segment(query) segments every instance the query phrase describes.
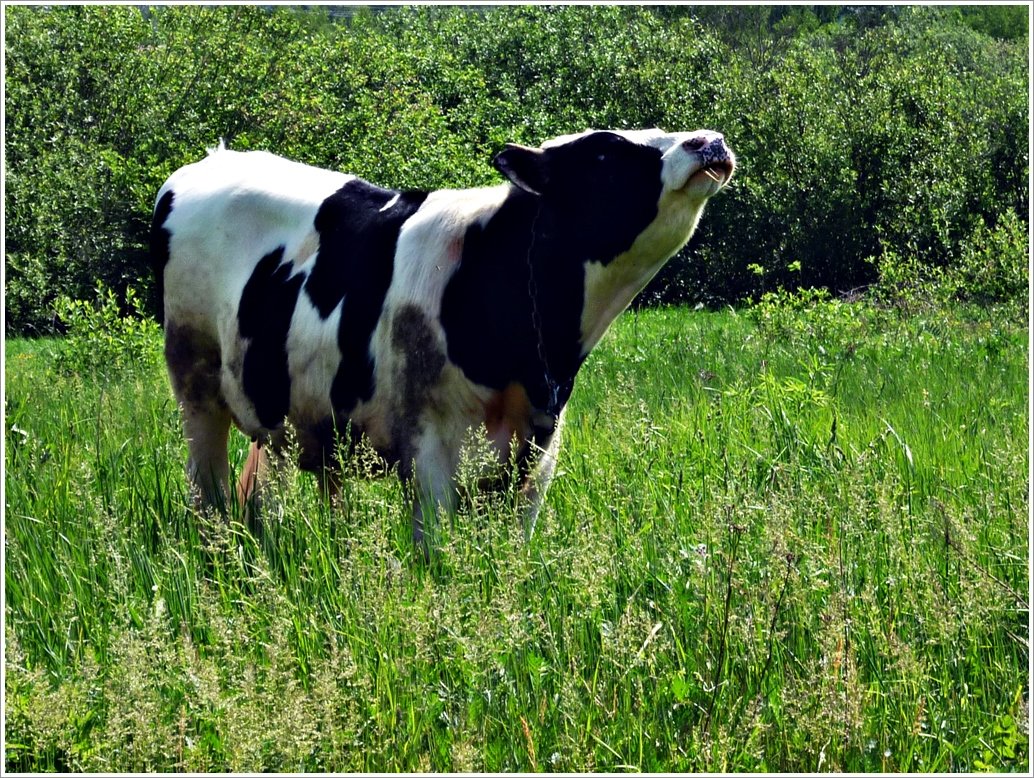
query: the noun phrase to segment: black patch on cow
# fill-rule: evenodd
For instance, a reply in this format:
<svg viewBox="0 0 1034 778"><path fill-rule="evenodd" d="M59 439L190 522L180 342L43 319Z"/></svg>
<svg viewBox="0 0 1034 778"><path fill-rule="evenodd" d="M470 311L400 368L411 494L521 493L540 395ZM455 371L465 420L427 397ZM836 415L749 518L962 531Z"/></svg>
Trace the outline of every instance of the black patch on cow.
<svg viewBox="0 0 1034 778"><path fill-rule="evenodd" d="M585 262L608 263L631 247L637 236L656 218L661 190L661 152L605 131L545 151L549 182L540 198L515 187L485 226L473 225L466 232L461 264L443 292L441 321L446 333L449 357L474 382L500 390L515 380L524 386L535 409L558 411L569 398L581 360L580 327L584 298ZM535 330L530 288L534 288L540 331ZM556 402L551 401L551 382L557 390ZM540 356L540 334L544 358Z"/></svg>
<svg viewBox="0 0 1034 778"><path fill-rule="evenodd" d="M281 246L263 257L256 266L243 290L238 311L239 335L248 342L242 365L242 387L254 405L260 424L266 429L274 429L282 423L289 410L291 380L288 369L287 336L304 276L300 274L292 276L293 266L292 262L282 263L285 248Z"/></svg>
<svg viewBox="0 0 1034 778"><path fill-rule="evenodd" d="M399 398L398 410L392 420L391 439L396 450L391 453L391 458L399 460L400 472L404 478L409 476L414 453L413 440L420 432L420 416L428 400L430 390L438 382L445 363L445 355L423 311L412 305L403 305L395 312L391 322L390 339L392 348L399 356L397 372L393 378Z"/></svg>
<svg viewBox="0 0 1034 778"><path fill-rule="evenodd" d="M338 333L338 342L342 359L331 389L331 400L335 410L348 412L361 400L368 400L373 394L373 365L369 352L370 339L382 312L384 299L392 278L395 252L400 229L426 199L427 192L398 192L379 188L356 178L347 183L323 202L314 220L314 226L320 237L319 252L304 288L307 295L325 320L344 299ZM397 197L397 201L384 211L380 210Z"/></svg>
<svg viewBox="0 0 1034 778"><path fill-rule="evenodd" d="M157 202L153 216L149 234L149 245L151 266L156 278L156 290L158 302L158 322L164 322L164 270L169 260L171 234L164 226L172 210L174 195L173 190L168 190Z"/></svg>

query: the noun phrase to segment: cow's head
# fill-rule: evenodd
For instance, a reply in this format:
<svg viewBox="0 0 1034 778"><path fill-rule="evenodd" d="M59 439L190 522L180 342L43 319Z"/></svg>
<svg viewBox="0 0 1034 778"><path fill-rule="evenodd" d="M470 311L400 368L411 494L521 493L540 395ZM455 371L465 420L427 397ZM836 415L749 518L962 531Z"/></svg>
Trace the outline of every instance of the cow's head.
<svg viewBox="0 0 1034 778"><path fill-rule="evenodd" d="M653 190L659 183L664 191L683 191L704 201L729 182L735 166L735 157L719 133L705 130L672 134L653 129L633 131L592 131L559 137L546 142L538 149L510 143L494 160L495 166L513 183L528 192L550 198L579 194L594 200L601 195L623 200Z"/></svg>
<svg viewBox="0 0 1034 778"><path fill-rule="evenodd" d="M735 168L735 158L721 134L708 130L674 133L651 129L630 131L592 131L559 137L534 148L511 144L494 158L494 165L516 186L541 200L543 210L549 214L542 228L562 231L568 236L565 260L584 263L585 277L582 323L582 351L587 354L611 322L670 257L688 241L707 200L729 183Z"/></svg>

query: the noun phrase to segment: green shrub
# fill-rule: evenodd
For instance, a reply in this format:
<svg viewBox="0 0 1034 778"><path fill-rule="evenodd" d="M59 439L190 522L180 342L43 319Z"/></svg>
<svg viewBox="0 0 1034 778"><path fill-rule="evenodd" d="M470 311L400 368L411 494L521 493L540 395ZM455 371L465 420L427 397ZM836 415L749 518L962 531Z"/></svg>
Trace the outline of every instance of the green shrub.
<svg viewBox="0 0 1034 778"><path fill-rule="evenodd" d="M761 336L769 341L816 343L822 342L850 348L862 334L868 312L844 300L833 298L826 289L802 288L793 293L782 288L778 291L764 293L758 302L750 306L747 313L757 326Z"/></svg>
<svg viewBox="0 0 1034 778"><path fill-rule="evenodd" d="M896 22L859 32L848 26L830 27L792 40L784 53L759 70L747 50L730 52L726 65L733 99L717 106L715 123L730 137L742 163L734 185L712 203L694 242L695 261L684 262L677 272L690 277L683 287L704 292L701 299L732 303L780 286L817 286L844 293L877 281L880 267L866 258L883 256L884 245L912 254L924 268L953 265L980 219L994 224L1005 210L1027 211L1027 76L1022 47L1005 45L915 8ZM751 264L766 269L762 276L750 271ZM793 261L801 263L799 272L787 272Z"/></svg>
<svg viewBox="0 0 1034 778"><path fill-rule="evenodd" d="M902 252L885 245L881 254L869 260L879 269L879 281L872 293L877 301L907 314L930 308L967 304L983 307L1003 308L1025 321L1029 300L1029 240L1026 225L1013 211L1007 210L993 229L980 220L968 239L962 243L955 263L944 266L924 264L913 246Z"/></svg>
<svg viewBox="0 0 1034 778"><path fill-rule="evenodd" d="M132 312L123 314L116 293L98 283L94 303L61 296L55 305L57 318L66 330L66 336L58 343L55 364L63 372L107 378L138 370L142 364L158 364L162 350L159 325L145 313L135 290L131 286L126 292L126 307Z"/></svg>
<svg viewBox="0 0 1034 778"><path fill-rule="evenodd" d="M1029 292L1029 238L1026 224L1013 210L1006 210L992 229L981 219L970 237L964 244L957 264L951 268L950 274L957 296L965 301L981 304L1006 303L1026 309Z"/></svg>
<svg viewBox="0 0 1034 778"><path fill-rule="evenodd" d="M885 245L930 269L982 261L980 245L1025 238L1026 224L993 238L1009 211L1024 215L1029 209L1029 123L1027 51L1013 19L997 39L979 31L995 20L927 8L879 10L676 9L597 6L470 8L421 7L356 11L342 19L319 11L254 7L32 6L6 9L6 330L44 334L55 326L49 314L58 295L87 300L97 280L121 295L134 286L151 312L158 304L146 256L146 235L155 193L167 175L225 137L234 149L264 148L314 165L350 171L382 185L406 188L466 187L500 181L490 158L507 141L530 143L588 127L716 128L726 133L741 162L734 184L711 203L693 242L664 269L642 298L646 302L737 303L781 287L814 286L842 293L877 281ZM1006 265L991 263L996 280L965 270L952 278L981 286L959 294L975 301L1016 289L1019 278Z"/></svg>
<svg viewBox="0 0 1034 778"><path fill-rule="evenodd" d="M879 272L878 283L873 287L872 294L874 301L879 305L895 309L901 313L908 315L947 303L952 291L943 268L922 263L914 251L900 252L885 244L880 255L869 258L870 263L877 267Z"/></svg>

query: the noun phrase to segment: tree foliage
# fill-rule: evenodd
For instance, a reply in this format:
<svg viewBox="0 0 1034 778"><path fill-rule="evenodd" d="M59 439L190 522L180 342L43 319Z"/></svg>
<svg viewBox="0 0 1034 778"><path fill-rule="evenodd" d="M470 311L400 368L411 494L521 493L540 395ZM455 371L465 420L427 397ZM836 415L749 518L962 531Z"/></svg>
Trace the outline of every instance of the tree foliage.
<svg viewBox="0 0 1034 778"><path fill-rule="evenodd" d="M262 148L312 164L341 169L393 187L463 187L497 181L489 159L507 141L530 143L588 127L714 128L725 132L743 163L734 186L713 202L696 238L650 288L644 300L735 302L782 285L816 286L839 292L873 282L888 250L913 257L920 266L941 268L984 255L1009 235L1025 241L1029 180L1026 16L965 8L517 6L493 9L435 8L356 9L344 19L319 8L35 6L6 8L6 330L41 333L57 325L54 303L59 297L89 298L98 281L121 295L136 286L155 307L145 242L154 194L167 175L225 137L235 149ZM1015 276L981 286L985 290L1019 288Z"/></svg>

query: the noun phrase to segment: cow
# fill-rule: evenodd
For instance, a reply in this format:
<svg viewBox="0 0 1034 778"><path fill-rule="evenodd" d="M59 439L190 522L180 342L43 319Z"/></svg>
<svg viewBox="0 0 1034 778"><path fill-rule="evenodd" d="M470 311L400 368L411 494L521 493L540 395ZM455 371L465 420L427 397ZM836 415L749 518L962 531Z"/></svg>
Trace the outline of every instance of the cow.
<svg viewBox="0 0 1034 778"><path fill-rule="evenodd" d="M492 160L504 183L480 188L425 191L384 189L355 176L301 164L261 151L211 150L206 158L175 171L158 191L149 239L163 299L166 362L188 442L188 478L199 505L226 505L230 495L227 443L231 423L253 440L236 495L251 504L268 466L267 451L284 447L288 427L293 429L302 469L324 474L321 483L332 496L337 484L339 441L365 439L413 490L413 541L423 544L425 522L440 510L455 510L459 498L456 476L462 445L472 430L483 432L501 464L515 463L526 505L525 529L529 536L555 468L565 412L579 368L615 318L693 233L706 202L731 181L736 159L721 134L707 130L671 133L653 130L592 130L554 138L536 148L509 143Z"/></svg>

